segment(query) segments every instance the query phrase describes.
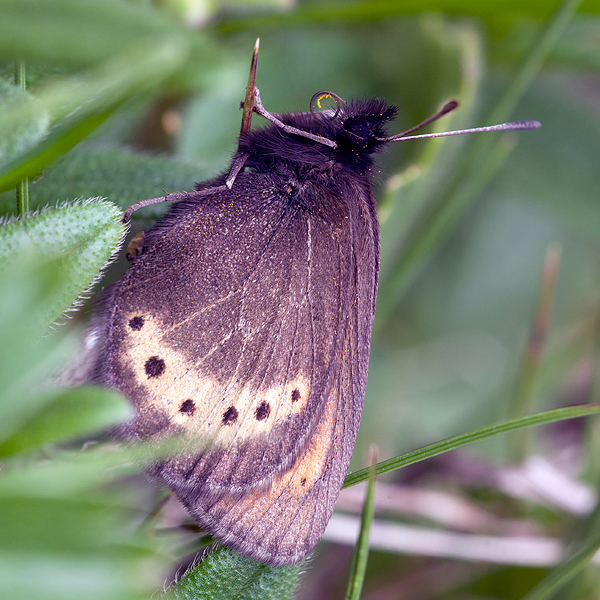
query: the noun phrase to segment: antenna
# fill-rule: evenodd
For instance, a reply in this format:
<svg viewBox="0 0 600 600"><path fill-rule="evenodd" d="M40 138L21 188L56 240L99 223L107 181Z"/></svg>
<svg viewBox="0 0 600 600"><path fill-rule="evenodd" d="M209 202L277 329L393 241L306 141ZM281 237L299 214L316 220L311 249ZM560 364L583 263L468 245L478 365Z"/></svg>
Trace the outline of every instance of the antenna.
<svg viewBox="0 0 600 600"><path fill-rule="evenodd" d="M457 101L453 100L448 102L436 113L422 122L399 134L393 136L381 138L374 138L378 141L386 142L399 141L410 139L417 139L454 136L468 133L519 130L530 130L539 128L542 124L537 121L523 121L509 122L496 125L474 128L427 134L421 134L413 136L408 134L418 130L454 110L460 105Z"/></svg>

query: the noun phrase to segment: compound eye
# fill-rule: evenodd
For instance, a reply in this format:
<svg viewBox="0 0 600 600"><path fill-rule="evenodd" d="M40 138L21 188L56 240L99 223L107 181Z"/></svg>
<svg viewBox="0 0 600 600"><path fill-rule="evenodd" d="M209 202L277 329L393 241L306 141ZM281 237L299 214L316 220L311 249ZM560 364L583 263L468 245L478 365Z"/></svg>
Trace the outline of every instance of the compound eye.
<svg viewBox="0 0 600 600"><path fill-rule="evenodd" d="M368 124L363 121L359 120L349 120L344 126L345 129L354 135L364 140L368 138L370 133L369 129Z"/></svg>

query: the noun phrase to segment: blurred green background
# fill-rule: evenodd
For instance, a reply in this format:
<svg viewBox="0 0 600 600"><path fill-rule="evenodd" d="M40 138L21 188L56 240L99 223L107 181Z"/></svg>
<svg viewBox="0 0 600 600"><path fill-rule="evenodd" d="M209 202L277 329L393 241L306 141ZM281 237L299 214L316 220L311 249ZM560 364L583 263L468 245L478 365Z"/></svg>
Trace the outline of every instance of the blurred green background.
<svg viewBox="0 0 600 600"><path fill-rule="evenodd" d="M96 292L126 268L122 257L95 283L94 275L114 251L122 230L110 205L63 205L79 199L105 198L123 209L138 200L187 189L225 169L235 148L250 57L256 36L261 40L257 82L265 108L273 112L305 111L314 92L330 89L344 98L380 96L400 108L393 134L414 125L454 97L462 108L433 126L438 130L479 126L502 120L538 119L543 126L537 131L397 143L380 157L375 187L381 218L382 269L366 403L352 468L365 467L370 443L377 444L382 459L470 429L543 409L597 401L596 372L600 285L600 1L576 2L432 0L351 2L235 1L0 0L0 210L7 219L16 214L15 187L28 176L31 209L62 206L35 216L28 227L5 220L0 233L0 365L1 403L0 449L4 465L0 482L0 585L13 599L143 598L159 590L192 555L198 542L183 530L176 509L158 528L142 524L159 496L128 461L102 443L99 451L82 446L128 410L115 395L87 388L65 391L60 385L60 364L75 362ZM597 424L592 418L503 436L384 477L385 482L448 493L495 518L520 525L512 533L552 537L575 549L599 531L590 512L599 482ZM371 555L363 599L511 600L521 598L551 569L376 550ZM580 512L540 495L511 493L499 483L510 466L516 472L536 456L591 499ZM323 542L302 577L297 598L342 598L352 549ZM600 575L593 565L552 598L597 599ZM376 518L440 528L434 516L377 512ZM34 341L90 284L91 288L67 323ZM132 232L149 227L166 206L158 205L136 212ZM15 64L26 65L27 92L14 85ZM488 524L473 533L506 533ZM545 259L548 284L541 288Z"/></svg>

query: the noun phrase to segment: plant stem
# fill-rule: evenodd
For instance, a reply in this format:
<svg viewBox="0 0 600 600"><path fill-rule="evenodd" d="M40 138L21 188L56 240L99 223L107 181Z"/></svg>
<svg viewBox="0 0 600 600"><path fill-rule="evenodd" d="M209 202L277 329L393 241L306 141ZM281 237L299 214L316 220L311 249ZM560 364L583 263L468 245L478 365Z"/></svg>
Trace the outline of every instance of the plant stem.
<svg viewBox="0 0 600 600"><path fill-rule="evenodd" d="M378 454L376 446L372 446L370 450L370 464L369 477L367 491L362 511L360 533L355 547L346 594L346 600L360 600L363 585L365 576L369 551L369 537L371 524L374 518L375 500L375 482L377 458Z"/></svg>
<svg viewBox="0 0 600 600"><path fill-rule="evenodd" d="M28 178L23 178L18 184L16 189L17 211L18 214L23 216L29 214ZM15 84L19 86L22 90L26 91L26 73L25 64L23 61L19 61L16 65L15 70Z"/></svg>
<svg viewBox="0 0 600 600"><path fill-rule="evenodd" d="M541 284L536 308L516 392L512 404L510 416L514 418L522 417L532 412L537 390L537 385L551 322L551 317L555 294L561 257L561 247L557 244L549 244L546 253ZM528 429L520 429L513 437L511 448L511 458L516 462L522 461L527 455L531 434Z"/></svg>

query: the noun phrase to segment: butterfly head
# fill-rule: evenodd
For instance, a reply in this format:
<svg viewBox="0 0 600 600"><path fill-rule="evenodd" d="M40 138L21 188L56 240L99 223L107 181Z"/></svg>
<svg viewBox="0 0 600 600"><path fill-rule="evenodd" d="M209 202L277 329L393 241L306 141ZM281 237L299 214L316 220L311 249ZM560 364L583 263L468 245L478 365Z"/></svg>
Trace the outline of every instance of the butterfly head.
<svg viewBox="0 0 600 600"><path fill-rule="evenodd" d="M355 100L348 104L333 92L319 92L311 99L311 114L324 123L328 130L325 136L336 141L340 150L371 153L376 151L385 143L381 140L386 136L385 124L396 116L397 111L396 107L390 106L383 100L376 98L368 100ZM324 98L330 98L335 101L336 105L335 109L318 110Z"/></svg>
<svg viewBox="0 0 600 600"><path fill-rule="evenodd" d="M310 112L277 114L269 113L263 108L258 95L259 114L272 122L268 127L241 134L238 152L250 154L249 167L258 159L262 162L285 160L306 165L318 166L330 161L362 170L370 165L372 161L371 155L381 149L385 144L385 124L396 116L397 109L380 99L358 100L347 103L333 92L319 92L312 97ZM323 108L321 103L324 98L333 99L336 105L332 108Z"/></svg>

